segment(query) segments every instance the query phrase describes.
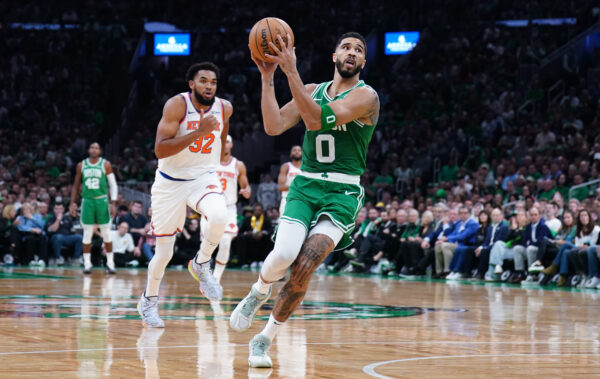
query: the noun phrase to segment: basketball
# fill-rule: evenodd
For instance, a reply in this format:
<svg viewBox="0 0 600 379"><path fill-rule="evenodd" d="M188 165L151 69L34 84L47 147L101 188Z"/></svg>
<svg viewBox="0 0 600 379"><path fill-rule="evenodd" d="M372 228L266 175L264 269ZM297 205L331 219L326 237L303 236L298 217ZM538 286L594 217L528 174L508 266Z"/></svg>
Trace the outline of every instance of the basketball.
<svg viewBox="0 0 600 379"><path fill-rule="evenodd" d="M250 49L255 57L264 62L273 62L269 59L264 54L276 55L269 45L269 42L273 42L278 48L281 48L277 36L279 34L287 45L287 34L290 35L292 46L294 43L294 36L291 28L286 22L278 18L272 17L268 17L262 19L255 24L251 30L249 36L249 43Z"/></svg>

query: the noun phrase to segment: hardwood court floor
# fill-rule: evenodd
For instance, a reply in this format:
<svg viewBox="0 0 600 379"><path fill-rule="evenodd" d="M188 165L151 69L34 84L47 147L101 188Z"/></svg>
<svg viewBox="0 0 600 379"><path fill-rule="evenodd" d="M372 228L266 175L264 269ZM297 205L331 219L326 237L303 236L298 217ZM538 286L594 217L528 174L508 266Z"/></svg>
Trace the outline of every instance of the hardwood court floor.
<svg viewBox="0 0 600 379"><path fill-rule="evenodd" d="M256 273L245 271L226 271L223 281L226 296L219 306L209 304L199 293L195 283L186 271L167 271L161 290L161 313L166 323L166 329L143 329L135 308L136 302L146 283L146 270L121 270L113 277L99 270L86 277L74 269L47 269L41 272L25 268L0 271L0 378L243 378L314 378L545 377L600 377L599 305L600 291L564 291L464 283L448 284L430 281L404 281L373 277L316 275L297 317L284 326L271 349L275 368L249 370L247 366L248 342L265 324L261 319L246 332L237 333L229 329L227 316L255 279ZM259 313L264 318L268 317L270 304Z"/></svg>

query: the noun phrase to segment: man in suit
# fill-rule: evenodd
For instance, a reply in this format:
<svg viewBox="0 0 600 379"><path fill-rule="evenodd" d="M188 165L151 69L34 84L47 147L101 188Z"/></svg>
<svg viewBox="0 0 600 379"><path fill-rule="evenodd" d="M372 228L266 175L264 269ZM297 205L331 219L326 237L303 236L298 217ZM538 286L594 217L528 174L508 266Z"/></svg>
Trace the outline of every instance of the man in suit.
<svg viewBox="0 0 600 379"><path fill-rule="evenodd" d="M526 251L521 250L515 251L515 255L514 257L516 274L511 281L513 283L520 283L525 277L525 270L535 262L538 249L543 240L547 238L553 238L551 231L540 216L539 208L533 207L529 211L529 223L526 227L522 238L523 244L526 248ZM533 275L528 275L526 281L530 282L534 280ZM525 256L527 256L527 262L525 262Z"/></svg>
<svg viewBox="0 0 600 379"><path fill-rule="evenodd" d="M424 251L424 256L419 262L416 267L415 273L417 276L424 275L427 267L435 263L435 247L441 244L453 231L458 222L458 211L455 209L446 210L442 208L442 220L440 224L433 233L425 237L421 245ZM433 273L432 278L439 278L444 273L440 272Z"/></svg>
<svg viewBox="0 0 600 379"><path fill-rule="evenodd" d="M460 220L455 226L453 232L446 237L441 237L436 244L435 253L435 258L436 272L440 272L448 274L450 273L450 263L457 248L461 247L463 249L473 244L479 228L479 223L471 218L471 214L468 208L464 206L460 207L458 212Z"/></svg>
<svg viewBox="0 0 600 379"><path fill-rule="evenodd" d="M508 226L504 220L502 211L498 208L492 209L491 217L492 223L487 228L483 244L475 249L475 256L479 257L478 276L482 278L488 270L490 254L491 249L495 242L500 241L505 241L508 236L509 232ZM490 272L494 272L494 265L491 266Z"/></svg>

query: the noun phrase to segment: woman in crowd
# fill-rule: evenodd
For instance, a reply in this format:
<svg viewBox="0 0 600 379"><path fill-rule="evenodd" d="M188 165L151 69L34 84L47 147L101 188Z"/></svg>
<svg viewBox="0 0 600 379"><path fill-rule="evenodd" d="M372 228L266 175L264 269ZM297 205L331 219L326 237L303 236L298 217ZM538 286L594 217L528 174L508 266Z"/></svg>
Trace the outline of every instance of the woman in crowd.
<svg viewBox="0 0 600 379"><path fill-rule="evenodd" d="M31 265L45 266L47 258L47 245L48 241L44 231L44 223L40 214L33 214L33 207L28 203L23 203L21 210L21 215L17 217L18 222L17 227L21 235L21 239L23 246L23 252L22 263L24 264L28 262Z"/></svg>
<svg viewBox="0 0 600 379"><path fill-rule="evenodd" d="M569 265L575 273L583 275L583 279L580 284L584 287L587 283L586 278L588 274L588 250L593 246L597 245L598 238L600 231L600 227L594 224L591 214L588 210L583 210L579 213L578 222L578 231L575 237L575 246L578 248L569 250L568 257ZM593 276L589 279L592 279L597 276L597 266L592 268Z"/></svg>
<svg viewBox="0 0 600 379"><path fill-rule="evenodd" d="M402 270L402 275L413 276L417 274L416 267L419 262L423 257L424 252L421 245L425 237L426 237L435 231L435 226L433 214L431 211L427 210L421 215L421 224L417 235L413 237L408 237L408 240L401 245L405 248L400 251L404 254L403 257L404 267ZM409 214L409 223L411 218L410 213Z"/></svg>

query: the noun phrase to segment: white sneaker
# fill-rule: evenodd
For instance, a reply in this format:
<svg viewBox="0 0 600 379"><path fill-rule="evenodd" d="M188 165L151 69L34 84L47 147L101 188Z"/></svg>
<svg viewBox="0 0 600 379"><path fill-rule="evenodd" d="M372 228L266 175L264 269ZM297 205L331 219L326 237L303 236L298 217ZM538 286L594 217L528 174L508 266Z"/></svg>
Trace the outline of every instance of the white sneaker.
<svg viewBox="0 0 600 379"><path fill-rule="evenodd" d="M188 270L194 279L199 282L199 288L201 293L210 300L215 301L221 300L223 291L221 286L210 271L210 265L208 261L202 264L195 263L195 259L190 260L188 264Z"/></svg>
<svg viewBox="0 0 600 379"><path fill-rule="evenodd" d="M164 328L164 322L160 317L158 313L159 305L159 301L157 296L153 296L148 298L143 294L138 302L137 307L138 312L142 318L142 322L145 327L160 328Z"/></svg>
<svg viewBox="0 0 600 379"><path fill-rule="evenodd" d="M587 278L587 276L583 276L580 283L577 286L577 288L586 288Z"/></svg>
<svg viewBox="0 0 600 379"><path fill-rule="evenodd" d="M496 275L502 274L503 270L502 266L498 264L499 265L496 265L494 270L494 274L498 274Z"/></svg>
<svg viewBox="0 0 600 379"><path fill-rule="evenodd" d="M534 277L531 275L527 275L527 278L526 276L525 282L532 282L534 281Z"/></svg>
<svg viewBox="0 0 600 379"><path fill-rule="evenodd" d="M267 353L271 345L271 342L268 337L261 334L257 334L249 343L249 348L250 352L248 362L250 367L257 368L268 368L272 367L272 362L270 358Z"/></svg>
<svg viewBox="0 0 600 379"><path fill-rule="evenodd" d="M453 276L453 280L459 280L464 278L464 275L462 273L458 272L456 272L454 278Z"/></svg>
<svg viewBox="0 0 600 379"><path fill-rule="evenodd" d="M247 329L251 326L254 316L261 307L269 298L272 291L272 286L266 294L261 294L253 285L250 292L235 308L230 317L230 327L237 331L243 331Z"/></svg>
<svg viewBox="0 0 600 379"><path fill-rule="evenodd" d="M445 279L448 280L455 280L455 277L457 273L453 272L451 272L451 273L447 275Z"/></svg>
<svg viewBox="0 0 600 379"><path fill-rule="evenodd" d="M544 266L538 263L533 263L528 269L529 272L536 273L542 271L544 268Z"/></svg>
<svg viewBox="0 0 600 379"><path fill-rule="evenodd" d="M61 256L58 257L60 258L57 258L55 262L57 266L58 265L61 266L65 264L65 261L63 257Z"/></svg>
<svg viewBox="0 0 600 379"><path fill-rule="evenodd" d="M600 279L597 277L592 277L586 281L585 287L588 288L597 288L598 285L600 285Z"/></svg>

